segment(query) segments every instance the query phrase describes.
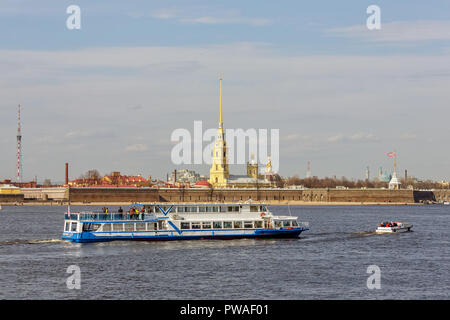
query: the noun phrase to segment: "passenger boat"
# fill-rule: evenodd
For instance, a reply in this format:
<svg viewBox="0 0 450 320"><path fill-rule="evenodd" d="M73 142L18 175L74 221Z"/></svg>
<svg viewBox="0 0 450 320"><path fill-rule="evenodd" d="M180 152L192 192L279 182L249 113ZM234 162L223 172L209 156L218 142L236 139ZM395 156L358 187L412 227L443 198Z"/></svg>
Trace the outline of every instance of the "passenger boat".
<svg viewBox="0 0 450 320"><path fill-rule="evenodd" d="M398 233L411 231L412 225L408 223L400 222L384 222L380 224L376 230L377 233Z"/></svg>
<svg viewBox="0 0 450 320"><path fill-rule="evenodd" d="M296 216L273 216L265 204L259 203L205 204L180 204L152 203L150 204L140 204L141 209L138 214L122 213L107 213L85 212L72 213L69 208L65 216L64 228L62 239L75 242L92 242L118 240L173 240L196 239L223 239L246 238L297 238L301 232L309 230L308 223L299 223Z"/></svg>

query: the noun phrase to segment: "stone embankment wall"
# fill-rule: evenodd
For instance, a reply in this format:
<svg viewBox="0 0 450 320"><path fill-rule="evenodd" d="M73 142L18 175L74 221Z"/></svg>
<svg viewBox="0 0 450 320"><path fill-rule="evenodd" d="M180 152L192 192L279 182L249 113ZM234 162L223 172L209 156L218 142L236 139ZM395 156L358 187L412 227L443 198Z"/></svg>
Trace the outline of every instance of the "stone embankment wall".
<svg viewBox="0 0 450 320"><path fill-rule="evenodd" d="M3 195L0 199L0 203L20 202L24 201L29 202L55 201L60 202L95 203L118 202L226 202L241 202L249 200L262 201L273 204L300 203L334 203L406 203L439 202L450 201L450 190L421 191L417 190L357 189L285 189L193 189L176 188L168 189L140 188L44 188L40 189L22 189L22 195Z"/></svg>

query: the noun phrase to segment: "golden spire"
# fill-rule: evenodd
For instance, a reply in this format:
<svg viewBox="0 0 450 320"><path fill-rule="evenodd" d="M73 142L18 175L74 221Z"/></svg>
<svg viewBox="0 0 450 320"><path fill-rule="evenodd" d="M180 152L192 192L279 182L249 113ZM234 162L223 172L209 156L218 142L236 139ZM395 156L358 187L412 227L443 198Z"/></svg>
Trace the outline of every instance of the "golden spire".
<svg viewBox="0 0 450 320"><path fill-rule="evenodd" d="M220 79L220 102L219 119L219 127L221 128L223 127L222 112L222 72L220 75L219 81Z"/></svg>

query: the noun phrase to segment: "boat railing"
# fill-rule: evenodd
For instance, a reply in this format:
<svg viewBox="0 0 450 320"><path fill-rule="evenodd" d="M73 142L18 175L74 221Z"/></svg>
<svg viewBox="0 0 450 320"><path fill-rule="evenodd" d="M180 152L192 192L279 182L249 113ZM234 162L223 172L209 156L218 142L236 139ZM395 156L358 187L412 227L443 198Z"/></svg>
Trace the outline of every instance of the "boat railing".
<svg viewBox="0 0 450 320"><path fill-rule="evenodd" d="M130 213L104 213L82 212L76 213L65 213L65 220L76 220L99 221L105 221L128 220L144 220L153 219L156 217L152 214L143 213L139 214L134 214L130 215Z"/></svg>

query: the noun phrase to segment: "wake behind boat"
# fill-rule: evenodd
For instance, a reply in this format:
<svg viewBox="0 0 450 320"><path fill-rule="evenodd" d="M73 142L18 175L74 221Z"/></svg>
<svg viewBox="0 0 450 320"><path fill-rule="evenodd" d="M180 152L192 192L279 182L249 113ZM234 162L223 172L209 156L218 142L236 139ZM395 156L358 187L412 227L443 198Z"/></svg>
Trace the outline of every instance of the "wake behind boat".
<svg viewBox="0 0 450 320"><path fill-rule="evenodd" d="M263 203L201 204L179 204L153 203L151 204L142 204L142 210L129 213L104 213L86 212L72 213L68 211L65 215L65 223L62 239L75 242L90 242L120 240L173 240L196 239L266 238L297 238L301 232L309 230L307 223L297 223L297 217L291 216L274 216Z"/></svg>
<svg viewBox="0 0 450 320"><path fill-rule="evenodd" d="M384 222L380 224L376 230L377 233L398 233L411 231L412 225L408 223L400 222Z"/></svg>

